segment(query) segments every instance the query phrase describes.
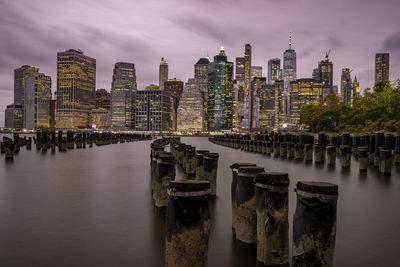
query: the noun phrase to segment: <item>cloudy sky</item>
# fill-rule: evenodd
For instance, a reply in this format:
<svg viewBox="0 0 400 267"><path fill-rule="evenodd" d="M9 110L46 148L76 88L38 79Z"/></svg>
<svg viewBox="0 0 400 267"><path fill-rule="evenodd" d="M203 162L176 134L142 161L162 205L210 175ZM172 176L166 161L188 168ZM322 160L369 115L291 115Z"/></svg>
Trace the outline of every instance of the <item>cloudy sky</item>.
<svg viewBox="0 0 400 267"><path fill-rule="evenodd" d="M85 54L97 59L97 88L110 88L113 64L119 61L132 62L136 64L138 88L142 89L148 84L158 82L158 66L161 56L165 57L169 64L170 77L175 77L185 81L193 75L193 65L200 57L217 55L222 39L229 60L234 61L235 57L243 55L245 42L253 46L253 63L263 67L264 76L268 59L276 57L282 58L282 54L288 45L288 31L293 31L293 45L298 57L297 66L298 78L311 77L312 70L323 57L327 49L332 49L331 58L334 64L334 82L339 85L341 68L346 67L353 69L352 74L358 76L362 89L373 85L374 77L374 56L376 52L391 52L390 73L391 79L400 78L400 18L400 0L394 0L126 0L87 0L83 1L75 0L0 0L0 125L3 125L5 106L13 102L13 69L25 64L39 67L40 71L51 76L53 80L53 91L56 91L56 53L71 48L83 49Z"/></svg>

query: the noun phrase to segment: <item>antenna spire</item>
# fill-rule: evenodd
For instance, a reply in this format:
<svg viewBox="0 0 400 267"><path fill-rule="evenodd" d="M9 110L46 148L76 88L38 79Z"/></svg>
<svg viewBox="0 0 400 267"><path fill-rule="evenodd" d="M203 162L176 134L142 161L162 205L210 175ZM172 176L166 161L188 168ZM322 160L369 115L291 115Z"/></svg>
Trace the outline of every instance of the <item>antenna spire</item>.
<svg viewBox="0 0 400 267"><path fill-rule="evenodd" d="M289 31L289 49L292 49L292 33L293 32Z"/></svg>

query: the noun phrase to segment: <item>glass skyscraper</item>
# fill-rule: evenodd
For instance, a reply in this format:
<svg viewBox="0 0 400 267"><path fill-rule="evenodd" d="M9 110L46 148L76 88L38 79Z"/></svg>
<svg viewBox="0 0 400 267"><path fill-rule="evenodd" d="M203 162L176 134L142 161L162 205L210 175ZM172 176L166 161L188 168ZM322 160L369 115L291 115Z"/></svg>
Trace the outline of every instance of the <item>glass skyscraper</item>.
<svg viewBox="0 0 400 267"><path fill-rule="evenodd" d="M114 71L112 79L111 92L111 98L110 102L111 106L111 125L112 129L121 130L125 130L134 129L135 117L135 95L137 90L135 65L132 63L119 62L115 64Z"/></svg>
<svg viewBox="0 0 400 267"><path fill-rule="evenodd" d="M233 102L234 95L233 86L233 63L228 61L223 47L221 47L220 53L214 57L214 61L209 64L209 68L208 77L209 81L208 86L207 118L207 130L212 131L226 130L231 131L233 126L234 103Z"/></svg>
<svg viewBox="0 0 400 267"><path fill-rule="evenodd" d="M244 114L242 122L242 129L245 131L249 131L251 126L251 119L250 115L251 111L251 98L250 100L251 91L250 93L251 87L251 75L252 53L252 48L250 44L246 44L245 46L244 61Z"/></svg>
<svg viewBox="0 0 400 267"><path fill-rule="evenodd" d="M14 70L14 104L21 105L22 105L22 117L24 117L25 103L25 83L26 79L36 73L38 73L39 69L35 67L32 67L28 65L24 65L19 68L15 69Z"/></svg>
<svg viewBox="0 0 400 267"><path fill-rule="evenodd" d="M377 53L375 59L375 84L382 82L386 82L389 81L389 53Z"/></svg>
<svg viewBox="0 0 400 267"><path fill-rule="evenodd" d="M282 80L282 72L280 64L280 59L278 58L273 58L275 59L270 59L268 62L268 82L269 84L273 84L276 80Z"/></svg>
<svg viewBox="0 0 400 267"><path fill-rule="evenodd" d="M351 77L351 70L348 68L344 68L342 69L341 80L341 93L343 97L344 104L347 105L352 105L352 102L355 95L354 93L352 80Z"/></svg>
<svg viewBox="0 0 400 267"><path fill-rule="evenodd" d="M328 53L327 54L325 60L320 61L318 65L318 73L319 77L318 82L319 80L322 84L323 92L323 98L328 95L328 94L333 93L333 63L329 60Z"/></svg>
<svg viewBox="0 0 400 267"><path fill-rule="evenodd" d="M292 81L296 81L296 53L294 49L292 49L292 41L291 34L290 32L289 43L289 48L284 52L283 57L283 73L284 87L285 91L289 89L291 80Z"/></svg>
<svg viewBox="0 0 400 267"><path fill-rule="evenodd" d="M203 103L200 90L197 83L196 79L190 78L185 85L185 86L179 105L177 113L177 131L203 131L203 124L204 114Z"/></svg>

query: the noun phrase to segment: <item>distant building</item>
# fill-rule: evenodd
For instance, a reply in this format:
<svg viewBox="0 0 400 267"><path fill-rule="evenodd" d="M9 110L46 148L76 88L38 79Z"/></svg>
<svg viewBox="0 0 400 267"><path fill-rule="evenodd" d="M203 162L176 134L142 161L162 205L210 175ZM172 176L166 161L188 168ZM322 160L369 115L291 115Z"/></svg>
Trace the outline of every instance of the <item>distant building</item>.
<svg viewBox="0 0 400 267"><path fill-rule="evenodd" d="M337 85L334 85L333 88L333 93L337 95L339 95L339 90Z"/></svg>
<svg viewBox="0 0 400 267"><path fill-rule="evenodd" d="M266 79L265 77L254 77L252 81L251 86L250 103L251 101L250 116L250 130L256 129L260 128L260 99L262 92L263 88L265 88L267 84Z"/></svg>
<svg viewBox="0 0 400 267"><path fill-rule="evenodd" d="M251 66L251 73L250 77L252 82L255 77L263 77L262 74L262 66Z"/></svg>
<svg viewBox="0 0 400 267"><path fill-rule="evenodd" d="M203 103L201 95L201 92L195 79L191 78L193 79L188 79L180 101L177 113L177 131L203 131L203 124L204 114Z"/></svg>
<svg viewBox="0 0 400 267"><path fill-rule="evenodd" d="M154 84L151 84L147 86L146 85L145 90L160 90L160 87L158 85Z"/></svg>
<svg viewBox="0 0 400 267"><path fill-rule="evenodd" d="M224 47L221 47L220 53L214 57L214 61L209 64L209 71L208 75L209 79L208 97L207 108L207 131L215 131L226 130L231 131L233 127L234 104L233 101L234 94L233 87L233 63L227 61L227 57L225 53Z"/></svg>
<svg viewBox="0 0 400 267"><path fill-rule="evenodd" d="M242 128L242 123L244 112L244 101L243 103L244 95L244 90L242 86L239 90L238 85L238 84L235 80L233 84L234 92L234 110L233 127L233 131L238 132L240 132Z"/></svg>
<svg viewBox="0 0 400 267"><path fill-rule="evenodd" d="M107 90L103 89L97 89L95 92L95 98L96 102L95 106L97 110L99 108L103 108L109 110L110 110L111 105L110 103L111 95Z"/></svg>
<svg viewBox="0 0 400 267"><path fill-rule="evenodd" d="M377 53L375 59L375 84L382 82L388 82L389 80L389 53Z"/></svg>
<svg viewBox="0 0 400 267"><path fill-rule="evenodd" d="M251 91L250 93L251 87L251 76L252 54L252 48L250 44L246 44L245 46L244 61L244 116L242 122L242 130L247 131L249 131L251 126L251 119L250 115L251 111L251 98L250 100Z"/></svg>
<svg viewBox="0 0 400 267"><path fill-rule="evenodd" d="M203 114L206 114L207 110L207 104L208 84L208 65L210 62L208 58L209 57L205 58L200 58L194 66L194 77L196 80L197 85L200 91L203 105ZM204 130L206 127L206 120L204 119L203 121L204 125L202 126Z"/></svg>
<svg viewBox="0 0 400 267"><path fill-rule="evenodd" d="M137 90L135 65L132 63L119 62L115 64L113 75L112 77L111 100L111 125L112 129L119 130L127 130L134 129L135 125L135 95Z"/></svg>
<svg viewBox="0 0 400 267"><path fill-rule="evenodd" d="M313 68L312 79L319 81L320 79L320 77L319 68L315 68L314 70Z"/></svg>
<svg viewBox="0 0 400 267"><path fill-rule="evenodd" d="M319 104L322 100L322 84L320 81L316 81L312 79L299 79L290 83L290 91L289 89L290 97L290 113L291 123L296 124L300 121L300 114L304 106L312 103Z"/></svg>
<svg viewBox="0 0 400 267"><path fill-rule="evenodd" d="M15 69L14 70L14 104L21 105L22 105L22 113L24 113L25 102L25 81L26 79L39 71L39 68L28 66L30 65L24 65L19 68ZM24 118L24 114L22 115Z"/></svg>
<svg viewBox="0 0 400 267"><path fill-rule="evenodd" d="M164 82L164 91L169 92L172 97L173 97L174 103L172 113L172 130L176 130L177 128L177 111L182 94L184 85L183 81L182 81L175 78L174 79L170 79Z"/></svg>
<svg viewBox="0 0 400 267"><path fill-rule="evenodd" d="M135 131L168 131L172 130L172 125L171 116L172 110L173 98L170 93L165 91L159 90L138 90L136 94L136 113L135 120L136 118L135 127Z"/></svg>
<svg viewBox="0 0 400 267"><path fill-rule="evenodd" d="M284 104L283 100L284 100L283 96L284 88L284 81L282 80L276 80L274 84L274 91L275 95L274 102L274 124L273 122L274 127L280 127L283 125L284 119Z"/></svg>
<svg viewBox="0 0 400 267"><path fill-rule="evenodd" d="M50 130L55 131L56 129L56 103L57 103L56 99L51 99L50 102L50 120L49 124L50 126Z"/></svg>
<svg viewBox="0 0 400 267"><path fill-rule="evenodd" d="M322 84L323 92L323 98L328 95L328 94L333 93L333 64L329 59L329 51L326 55L326 56L325 60L320 61L318 65L318 73L319 77L318 82L319 80Z"/></svg>
<svg viewBox="0 0 400 267"><path fill-rule="evenodd" d="M57 53L57 106L56 123L57 129L68 129L89 128L89 114L91 110L95 108L96 65L96 59L87 56L80 50L70 49L66 51Z"/></svg>
<svg viewBox="0 0 400 267"><path fill-rule="evenodd" d="M110 128L111 124L111 115L110 110L103 108L96 108L98 109L93 109L90 113L90 125L92 129L103 130L107 130Z"/></svg>
<svg viewBox="0 0 400 267"><path fill-rule="evenodd" d="M289 89L291 81L295 81L297 76L296 75L297 70L296 61L296 53L294 49L292 49L292 39L291 34L290 32L289 41L289 48L284 52L283 57L283 73L284 87L285 91Z"/></svg>
<svg viewBox="0 0 400 267"><path fill-rule="evenodd" d="M280 64L280 59L278 58L273 58L275 59L270 59L268 62L268 82L269 84L273 84L276 80L282 80L282 70Z"/></svg>
<svg viewBox="0 0 400 267"><path fill-rule="evenodd" d="M162 57L159 68L159 88L160 90L164 90L164 82L168 80L168 65L167 61L164 60L164 57Z"/></svg>
<svg viewBox="0 0 400 267"><path fill-rule="evenodd" d="M5 110L5 128L12 129L22 129L23 127L23 115L22 117L23 111L23 106L19 104L11 104L7 106Z"/></svg>
<svg viewBox="0 0 400 267"><path fill-rule="evenodd" d="M354 97L360 97L361 95L360 89L360 85L357 79L357 76L355 76L354 79L352 86L354 93Z"/></svg>
<svg viewBox="0 0 400 267"><path fill-rule="evenodd" d="M51 77L46 75L42 73L35 73L31 76L25 79L25 104L24 111L23 124L24 128L31 130L41 130L50 128L50 121L51 117L50 110L50 102L52 98L51 89Z"/></svg>
<svg viewBox="0 0 400 267"><path fill-rule="evenodd" d="M343 97L343 101L345 105L352 105L352 102L354 98L355 94L354 95L353 85L350 72L352 71L348 68L344 68L342 69L341 80L341 93Z"/></svg>

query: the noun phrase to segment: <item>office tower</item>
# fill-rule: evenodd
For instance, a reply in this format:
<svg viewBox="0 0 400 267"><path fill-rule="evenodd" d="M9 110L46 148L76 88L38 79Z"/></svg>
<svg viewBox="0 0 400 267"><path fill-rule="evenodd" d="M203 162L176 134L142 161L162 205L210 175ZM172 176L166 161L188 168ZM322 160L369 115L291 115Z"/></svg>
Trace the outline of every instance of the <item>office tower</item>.
<svg viewBox="0 0 400 267"><path fill-rule="evenodd" d="M300 114L302 110L305 105L313 103L318 104L322 101L322 84L320 81L316 81L312 79L300 79L291 82L289 91L290 95L290 113L291 123L296 124L298 123L300 118Z"/></svg>
<svg viewBox="0 0 400 267"><path fill-rule="evenodd" d="M235 73L236 73L235 79L239 89L244 91L245 70L245 58L243 57L237 57L236 60L236 69ZM243 100L244 102L244 97Z"/></svg>
<svg viewBox="0 0 400 267"><path fill-rule="evenodd" d="M49 123L51 132L56 130L56 99L51 99L50 102L50 121Z"/></svg>
<svg viewBox="0 0 400 267"><path fill-rule="evenodd" d="M23 106L19 104L11 104L7 106L5 110L5 128L12 129L22 129L23 127L23 115L22 117L23 111Z"/></svg>
<svg viewBox="0 0 400 267"><path fill-rule="evenodd" d="M276 80L274 84L274 91L275 95L274 102L274 121L273 126L276 127L280 127L283 125L284 119L284 106L283 99L284 85L284 81L282 80Z"/></svg>
<svg viewBox="0 0 400 267"><path fill-rule="evenodd" d="M289 41L289 48L284 52L283 57L283 73L284 87L285 91L289 89L290 85L290 82L296 80L296 53L294 49L292 49L292 39L291 34L290 32Z"/></svg>
<svg viewBox="0 0 400 267"><path fill-rule="evenodd" d="M259 118L260 128L270 128L274 127L275 115L275 85L273 84L266 84L259 89Z"/></svg>
<svg viewBox="0 0 400 267"><path fill-rule="evenodd" d="M25 82L26 78L27 78L35 73L38 73L39 69L35 67L32 67L28 65L24 65L19 68L15 69L14 70L14 104L21 105L22 105L22 115L24 118L25 95L24 97L25 91Z"/></svg>
<svg viewBox="0 0 400 267"><path fill-rule="evenodd" d="M125 130L134 129L135 118L135 106L134 108L135 100L135 95L137 90L135 65L132 63L119 62L115 64L112 78L111 93L111 125L112 129L119 130Z"/></svg>
<svg viewBox="0 0 400 267"><path fill-rule="evenodd" d="M388 82L389 80L389 53L377 53L375 59L375 84L382 82Z"/></svg>
<svg viewBox="0 0 400 267"><path fill-rule="evenodd" d="M200 91L203 104L203 114L206 114L207 110L207 104L208 84L208 65L210 62L208 58L209 57L205 58L200 58L196 64L194 66L194 77L196 80L198 87ZM203 123L204 125L202 126L204 130L206 127L206 121L204 118Z"/></svg>
<svg viewBox="0 0 400 267"><path fill-rule="evenodd" d="M100 108L104 108L105 109L110 110L111 106L111 95L107 90L103 89L97 89L95 92L95 105L96 109Z"/></svg>
<svg viewBox="0 0 400 267"><path fill-rule="evenodd" d="M97 109L93 109L90 113L90 125L92 129L97 130L107 130L110 128L111 124L111 114L110 110L103 108L95 108Z"/></svg>
<svg viewBox="0 0 400 267"><path fill-rule="evenodd" d="M172 128L171 114L172 110L173 98L170 93L162 90L138 90L136 94L136 102L135 106L136 110L136 114L135 119L136 119L135 128L136 131L170 131Z"/></svg>
<svg viewBox="0 0 400 267"><path fill-rule="evenodd" d="M164 90L170 93L170 94L173 98L174 103L172 113L172 118L171 116L172 122L172 130L176 131L177 127L177 111L182 94L184 85L183 81L182 81L175 78L174 79L170 79L164 82Z"/></svg>
<svg viewBox="0 0 400 267"><path fill-rule="evenodd" d="M224 50L224 47L221 47L220 53L214 57L214 61L209 64L209 69L208 78L209 80L207 110L207 131L213 131L226 130L231 131L233 126L234 103L233 102L234 93L233 88L233 63L227 61L227 57Z"/></svg>
<svg viewBox="0 0 400 267"><path fill-rule="evenodd" d="M341 80L341 93L343 97L343 101L345 105L352 105L352 101L354 97L354 93L352 84L351 73L350 75L351 71L349 68L344 68L342 69Z"/></svg>
<svg viewBox="0 0 400 267"><path fill-rule="evenodd" d="M323 98L328 95L328 94L333 93L333 64L329 59L329 57L330 51L328 51L325 56L325 60L319 62L318 67L318 71L319 77L318 82L319 80L322 84L323 92Z"/></svg>
<svg viewBox="0 0 400 267"><path fill-rule="evenodd" d="M320 77L319 68L314 68L316 69L313 69L312 75L312 79L319 81Z"/></svg>
<svg viewBox="0 0 400 267"><path fill-rule="evenodd" d="M249 131L250 129L251 120L250 115L251 111L250 110L250 101L251 79L251 66L252 52L252 48L250 44L246 44L245 46L244 61L244 112L244 117L242 123L242 129L245 131Z"/></svg>
<svg viewBox="0 0 400 267"><path fill-rule="evenodd" d="M282 80L282 70L280 64L280 59L278 58L273 58L275 59L270 59L268 62L268 82L269 84L273 84L276 80Z"/></svg>
<svg viewBox="0 0 400 267"><path fill-rule="evenodd" d="M256 129L260 128L260 96L262 88L266 86L267 82L265 77L254 77L251 84L250 99L250 131Z"/></svg>
<svg viewBox="0 0 400 267"><path fill-rule="evenodd" d="M25 101L23 122L24 128L31 130L41 130L50 128L50 121L51 117L50 110L50 102L52 98L51 89L51 77L46 75L42 73L35 73L31 76L25 79Z"/></svg>
<svg viewBox="0 0 400 267"><path fill-rule="evenodd" d="M159 86L155 84L151 84L147 86L146 85L145 90L160 90Z"/></svg>
<svg viewBox="0 0 400 267"><path fill-rule="evenodd" d="M164 57L162 57L159 68L159 86L160 90L164 90L164 82L168 80L168 65L167 61L164 60Z"/></svg>
<svg viewBox="0 0 400 267"><path fill-rule="evenodd" d="M250 78L252 82L255 77L263 77L262 74L262 66L251 66L251 74Z"/></svg>
<svg viewBox="0 0 400 267"><path fill-rule="evenodd" d="M57 129L68 129L89 128L89 113L95 106L96 65L96 59L87 56L80 50L70 49L66 51L57 53L57 102L56 125Z"/></svg>
<svg viewBox="0 0 400 267"><path fill-rule="evenodd" d="M353 82L352 86L354 94L354 97L360 97L360 87L359 83L357 79L357 76L355 76Z"/></svg>
<svg viewBox="0 0 400 267"><path fill-rule="evenodd" d="M204 110L203 106L203 102L200 89L196 78L189 78L185 85L185 87L178 107L177 114L177 131L202 131L203 129Z"/></svg>
<svg viewBox="0 0 400 267"><path fill-rule="evenodd" d="M238 85L237 81L233 81L234 95L234 110L233 127L233 131L238 132L240 132L242 128L242 122L244 111L244 101L243 103L244 95L244 90L242 86L239 90Z"/></svg>

